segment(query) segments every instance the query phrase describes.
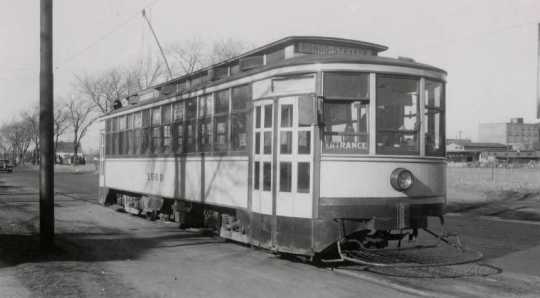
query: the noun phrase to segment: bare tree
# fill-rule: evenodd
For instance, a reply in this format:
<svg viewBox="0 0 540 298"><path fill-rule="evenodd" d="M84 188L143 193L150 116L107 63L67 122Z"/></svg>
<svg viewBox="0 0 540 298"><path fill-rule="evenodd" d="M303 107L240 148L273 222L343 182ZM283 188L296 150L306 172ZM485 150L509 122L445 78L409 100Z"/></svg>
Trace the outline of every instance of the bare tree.
<svg viewBox="0 0 540 298"><path fill-rule="evenodd" d="M167 54L171 60L171 67L174 73L179 75L190 74L199 69L207 65L207 61L206 44L198 38L194 38L169 45L166 50Z"/></svg>
<svg viewBox="0 0 540 298"><path fill-rule="evenodd" d="M217 40L212 44L209 55L209 60L210 64L214 64L237 56L241 54L246 51L249 47L247 43L239 40L232 39L231 37L227 39L223 39Z"/></svg>
<svg viewBox="0 0 540 298"><path fill-rule="evenodd" d="M68 114L65 103L58 103L58 101L55 102L54 121L54 149L55 153L56 151L60 137L64 135L69 126L68 119Z"/></svg>
<svg viewBox="0 0 540 298"><path fill-rule="evenodd" d="M9 146L6 141L5 141L3 136L0 133L0 150L1 156L0 158L5 159L6 159L7 154L9 154L9 150L10 150Z"/></svg>
<svg viewBox="0 0 540 298"><path fill-rule="evenodd" d="M150 55L141 59L132 66L125 68L116 67L95 75L75 75L75 79L74 86L77 92L86 100L93 103L99 112L104 113L108 112L117 100L121 100L130 94L158 83L165 79L165 69L160 60Z"/></svg>
<svg viewBox="0 0 540 298"><path fill-rule="evenodd" d="M89 102L89 101L71 98L65 105L67 116L66 120L69 126L72 133L72 140L74 157L74 161L76 164L81 141L85 136L87 132L90 125L97 119L98 115L96 112L96 106L93 102Z"/></svg>
<svg viewBox="0 0 540 298"><path fill-rule="evenodd" d="M0 129L0 133L3 137L4 141L6 142L13 159L17 159L24 164L24 158L32 141L30 124L26 121L20 119L18 120L14 120L10 122L3 125Z"/></svg>
<svg viewBox="0 0 540 298"><path fill-rule="evenodd" d="M38 163L39 150L40 146L39 123L39 106L34 106L31 110L22 112L21 117L22 124L24 125L30 138L32 144L34 145L32 157L32 163L34 164Z"/></svg>
<svg viewBox="0 0 540 298"><path fill-rule="evenodd" d="M124 73L124 82L126 90L126 94L131 94L135 92L149 87L161 82L166 79L166 69L162 61L153 55L149 55L144 58L141 58L137 63L132 66L127 68Z"/></svg>
<svg viewBox="0 0 540 298"><path fill-rule="evenodd" d="M127 91L123 73L120 69L111 69L99 75L92 76L87 74L79 76L80 75L75 75L75 88L84 99L92 103L97 109L103 113L106 113L113 105L115 100L120 100L127 95Z"/></svg>
<svg viewBox="0 0 540 298"><path fill-rule="evenodd" d="M231 39L232 38L218 40L210 43L206 43L197 38L191 38L193 39L186 40L172 44L167 47L167 55L170 59L174 73L181 75L190 74L197 70L205 67L239 55L248 48L248 45L242 41Z"/></svg>

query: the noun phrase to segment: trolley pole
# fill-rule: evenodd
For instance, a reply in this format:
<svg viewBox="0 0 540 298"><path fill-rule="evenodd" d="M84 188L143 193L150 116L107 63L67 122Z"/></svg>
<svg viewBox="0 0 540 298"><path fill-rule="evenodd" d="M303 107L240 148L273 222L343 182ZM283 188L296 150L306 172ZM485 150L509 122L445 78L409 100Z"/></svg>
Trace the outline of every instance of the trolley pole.
<svg viewBox="0 0 540 298"><path fill-rule="evenodd" d="M43 252L49 251L53 247L54 241L54 159L53 136L53 44L53 7L52 0L40 0L40 115L39 119L40 149L39 193L40 199L40 246Z"/></svg>
<svg viewBox="0 0 540 298"><path fill-rule="evenodd" d="M146 21L152 33L157 44L163 59L168 71L169 77L169 79L172 79L172 72L167 59L164 52L162 47L154 30L150 22L150 21L146 15L146 12L144 8L142 11L142 15L143 17Z"/></svg>

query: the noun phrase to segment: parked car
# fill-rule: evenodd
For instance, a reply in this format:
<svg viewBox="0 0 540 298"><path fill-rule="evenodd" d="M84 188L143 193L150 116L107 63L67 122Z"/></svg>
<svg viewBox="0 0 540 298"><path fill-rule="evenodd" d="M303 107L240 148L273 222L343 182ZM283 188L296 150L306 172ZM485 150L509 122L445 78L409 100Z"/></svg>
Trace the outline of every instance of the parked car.
<svg viewBox="0 0 540 298"><path fill-rule="evenodd" d="M11 173L13 170L13 166L9 160L0 160L0 171L7 171L5 172Z"/></svg>

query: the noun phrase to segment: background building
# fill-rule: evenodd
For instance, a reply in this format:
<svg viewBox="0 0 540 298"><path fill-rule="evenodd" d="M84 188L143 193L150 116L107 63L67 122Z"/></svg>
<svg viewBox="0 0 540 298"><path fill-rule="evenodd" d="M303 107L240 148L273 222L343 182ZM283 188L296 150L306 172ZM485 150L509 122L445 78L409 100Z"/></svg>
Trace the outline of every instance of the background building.
<svg viewBox="0 0 540 298"><path fill-rule="evenodd" d="M85 157L82 152L82 146L78 149L77 157L74 157L73 150L73 143L69 142L64 142L60 141L57 145L56 150L56 156L55 160L57 164L70 164L74 163L74 159L76 159L78 164L85 160Z"/></svg>
<svg viewBox="0 0 540 298"><path fill-rule="evenodd" d="M523 118L513 118L507 123L485 123L479 124L479 133L478 142L486 142L499 143L511 146L512 150L520 151L535 150L540 150L540 123L536 124L523 122Z"/></svg>
<svg viewBox="0 0 540 298"><path fill-rule="evenodd" d="M448 161L453 162L470 162L487 161L488 156L492 155L496 152L508 152L508 145L503 144L499 143L490 143L482 142L484 143L472 142L467 139L448 139L446 143L446 149Z"/></svg>

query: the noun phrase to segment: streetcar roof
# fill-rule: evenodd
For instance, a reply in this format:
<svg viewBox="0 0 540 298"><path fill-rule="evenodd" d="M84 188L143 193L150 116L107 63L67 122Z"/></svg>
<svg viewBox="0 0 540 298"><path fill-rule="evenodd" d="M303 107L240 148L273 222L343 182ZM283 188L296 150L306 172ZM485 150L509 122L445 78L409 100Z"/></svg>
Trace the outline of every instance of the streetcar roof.
<svg viewBox="0 0 540 298"><path fill-rule="evenodd" d="M257 73L281 67L321 63L319 64L332 63L368 64L398 66L416 68L447 74L444 70L430 65L419 63L409 58L394 58L377 56L379 52L386 51L388 47L381 45L362 41L340 38L316 36L290 36L257 48L240 55L198 70L190 74L180 76L129 95L128 98L142 96L146 93L152 92L156 93L163 89L188 81L200 78L206 78L215 70L227 67L229 71L232 66L240 67L243 62L251 63L256 59L254 66L248 64L249 68L223 77L216 80L207 80L203 83L183 89L175 95L191 92L206 87L210 87ZM174 96L174 94L166 94L139 101L135 104L125 106L107 113L108 115L149 104ZM280 59L276 62L257 64L264 60L262 56L285 51L288 47L297 54L290 57Z"/></svg>

